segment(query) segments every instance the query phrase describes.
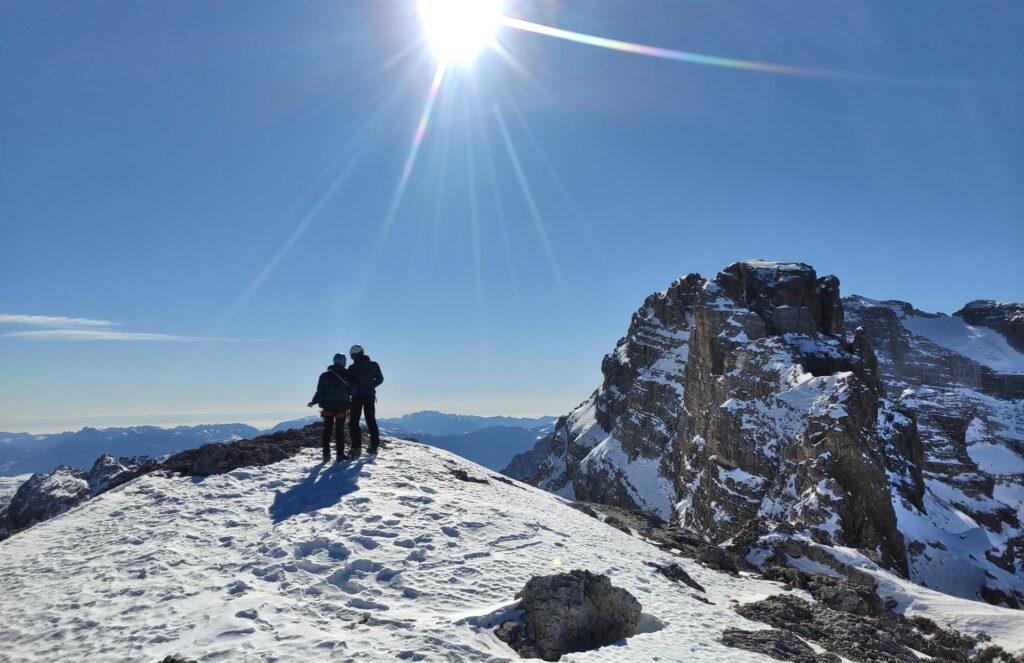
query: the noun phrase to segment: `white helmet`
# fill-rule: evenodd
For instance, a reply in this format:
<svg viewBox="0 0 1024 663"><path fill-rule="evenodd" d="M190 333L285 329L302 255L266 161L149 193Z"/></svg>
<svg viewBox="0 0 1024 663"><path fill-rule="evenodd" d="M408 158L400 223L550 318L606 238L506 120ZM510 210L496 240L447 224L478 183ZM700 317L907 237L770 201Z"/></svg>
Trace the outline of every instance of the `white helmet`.
<svg viewBox="0 0 1024 663"><path fill-rule="evenodd" d="M358 344L351 346L349 355L360 355L364 353L364 348Z"/></svg>

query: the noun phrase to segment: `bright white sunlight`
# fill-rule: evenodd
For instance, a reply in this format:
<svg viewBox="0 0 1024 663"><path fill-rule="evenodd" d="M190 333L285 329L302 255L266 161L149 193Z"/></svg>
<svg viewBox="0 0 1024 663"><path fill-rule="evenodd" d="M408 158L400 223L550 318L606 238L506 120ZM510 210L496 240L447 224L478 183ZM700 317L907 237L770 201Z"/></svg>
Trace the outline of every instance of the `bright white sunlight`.
<svg viewBox="0 0 1024 663"><path fill-rule="evenodd" d="M493 43L501 21L503 4L501 0L418 0L419 13L424 26L425 35L436 56L443 62L471 62L479 52Z"/></svg>

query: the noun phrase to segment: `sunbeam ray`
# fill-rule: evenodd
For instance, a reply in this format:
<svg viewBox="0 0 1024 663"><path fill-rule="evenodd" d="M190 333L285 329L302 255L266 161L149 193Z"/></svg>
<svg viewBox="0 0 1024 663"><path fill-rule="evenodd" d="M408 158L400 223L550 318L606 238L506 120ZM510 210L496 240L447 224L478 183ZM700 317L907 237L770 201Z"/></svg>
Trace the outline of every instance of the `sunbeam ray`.
<svg viewBox="0 0 1024 663"><path fill-rule="evenodd" d="M529 347L525 323L526 317L524 304L519 284L521 283L512 254L510 239L506 225L507 221L504 211L504 205L494 160L494 155L488 133L481 117L476 115L475 119L477 132L481 137L481 142L494 210L498 236L501 241L516 314L515 319L521 345L523 350Z"/></svg>
<svg viewBox="0 0 1024 663"><path fill-rule="evenodd" d="M467 175L469 194L469 207L472 237L475 279L477 342L479 357L479 369L481 372L485 363L486 353L486 345L484 339L484 293L479 201L477 191L474 137L470 123L464 123L464 136L468 169Z"/></svg>
<svg viewBox="0 0 1024 663"><path fill-rule="evenodd" d="M355 132L326 170L290 208L283 218L289 218L316 191L326 186L297 224L263 267L253 278L231 306L227 307L224 314L211 331L211 335L218 333L228 324L271 274L290 249L315 219L326 204L351 176L363 155L370 132L374 126L410 78L407 74L403 79ZM330 174L340 167L342 169L332 178Z"/></svg>
<svg viewBox="0 0 1024 663"><path fill-rule="evenodd" d="M437 97L447 69L445 63L439 63L418 125L413 140L412 145L405 163L394 201L392 206L397 208L401 201L401 196L404 192L416 162L431 116Z"/></svg>
<svg viewBox="0 0 1024 663"><path fill-rule="evenodd" d="M431 171L433 175L431 183L432 190L432 198L429 224L421 223L424 239L419 245L429 247L426 253L427 261L426 266L427 272L434 275L440 251L439 247L446 191L449 180L449 170L452 162L451 147L451 133L446 125L441 124L435 127L432 139L435 146L431 153L440 156L440 165L436 166L436 158L431 160ZM442 102L441 113L450 112L450 92Z"/></svg>
<svg viewBox="0 0 1024 663"><path fill-rule="evenodd" d="M571 194L545 150L530 128L508 89L501 85L508 103L533 149L535 154L540 158L542 164L585 235L591 243L594 250L601 259L607 262L603 247L598 240L590 224L575 199Z"/></svg>
<svg viewBox="0 0 1024 663"><path fill-rule="evenodd" d="M416 131L400 177L391 201L377 232L357 281L353 288L349 291L353 302L357 302L363 295L368 278L378 262L379 256L404 199L404 195L416 163L448 65L443 61L438 63Z"/></svg>
<svg viewBox="0 0 1024 663"><path fill-rule="evenodd" d="M540 212L508 130L507 125L499 108L495 106L493 110L497 123L518 183L528 207L530 216L560 292L570 313L574 312L574 306L545 227Z"/></svg>

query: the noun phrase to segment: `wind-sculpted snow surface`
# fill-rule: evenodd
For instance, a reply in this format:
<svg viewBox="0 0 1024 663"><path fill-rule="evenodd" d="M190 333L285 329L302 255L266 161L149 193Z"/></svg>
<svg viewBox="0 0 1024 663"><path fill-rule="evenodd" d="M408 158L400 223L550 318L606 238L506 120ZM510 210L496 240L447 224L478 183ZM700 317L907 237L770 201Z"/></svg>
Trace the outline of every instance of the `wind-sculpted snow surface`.
<svg viewBox="0 0 1024 663"><path fill-rule="evenodd" d="M877 302L859 297L840 298L838 278L818 275L807 264L746 261L731 265L710 280L691 273L648 299L633 317L628 333L602 363L604 382L585 402L560 420L553 434L506 468L506 472L565 497L655 512L720 543L754 529L805 537L824 545L854 548L906 578L957 596L1024 608L1024 380L1024 306L978 300L953 316L925 314L902 302Z"/></svg>
<svg viewBox="0 0 1024 663"><path fill-rule="evenodd" d="M516 654L492 634L531 577L577 568L605 575L640 601L643 613L638 634L612 647L563 657L563 661L679 660L696 661L770 661L761 655L728 648L719 642L725 628L765 628L738 615L731 607L782 592L782 584L712 571L598 522L546 492L491 476L485 469L446 452L399 440L387 440L382 456L348 464L322 466L316 448L276 463L202 478L146 475L0 543L0 585L3 589L0 637L5 661L66 660L157 661L170 654L198 660L266 661L367 660L509 660ZM677 563L707 591L701 598L647 565Z"/></svg>

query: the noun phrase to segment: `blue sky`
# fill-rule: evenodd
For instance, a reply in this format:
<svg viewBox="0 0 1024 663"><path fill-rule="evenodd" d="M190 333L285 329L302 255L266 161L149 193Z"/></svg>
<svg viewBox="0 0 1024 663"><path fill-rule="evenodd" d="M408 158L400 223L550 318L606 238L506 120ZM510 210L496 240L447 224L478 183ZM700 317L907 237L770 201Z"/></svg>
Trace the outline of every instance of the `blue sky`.
<svg viewBox="0 0 1024 663"><path fill-rule="evenodd" d="M863 74L867 80L794 77L657 60L503 28L498 39L513 62L492 51L447 74L401 204L385 224L435 70L413 0L334 0L330 2L133 2L6 0L0 14L0 314L75 317L111 323L82 327L109 340L24 337L19 332L68 328L68 323L0 317L0 430L44 431L117 424L228 421L270 422L303 414L317 375L335 352L361 342L385 369L379 409L388 415L424 408L484 414L561 414L600 383L600 364L646 296L688 271L712 275L732 261L752 257L804 261L841 277L844 293L909 300L921 309L953 312L973 297L1024 301L1019 259L1024 245L1024 7L1018 2L932 2L591 0L508 2L508 13L565 29L687 51Z"/></svg>

